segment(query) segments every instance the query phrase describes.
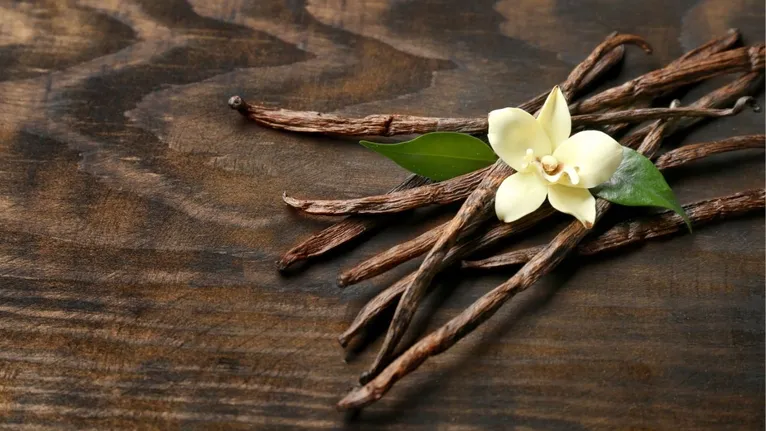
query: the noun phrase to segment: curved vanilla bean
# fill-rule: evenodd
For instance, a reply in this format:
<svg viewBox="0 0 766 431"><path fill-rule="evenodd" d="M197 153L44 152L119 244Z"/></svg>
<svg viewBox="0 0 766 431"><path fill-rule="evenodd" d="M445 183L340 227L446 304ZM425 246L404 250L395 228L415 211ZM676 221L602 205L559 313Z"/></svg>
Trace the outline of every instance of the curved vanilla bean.
<svg viewBox="0 0 766 431"><path fill-rule="evenodd" d="M412 283L406 288L399 302L381 348L368 371L362 374L359 381L365 381L374 376L388 363L396 346L408 327L420 301L425 294L432 280L442 267L442 262L461 234L467 235L482 222L489 218L492 209L490 204L494 198L494 193L504 179L515 171L499 160L491 168L477 188L471 194L428 253L416 273ZM584 62L587 65L592 65L608 51L626 41L618 35L612 34L593 51ZM568 77L561 89L567 100L571 100L588 69L584 67L576 67ZM644 43L644 49L648 51L649 43ZM626 40L638 40L641 38L634 37Z"/></svg>
<svg viewBox="0 0 766 431"><path fill-rule="evenodd" d="M711 92L689 105L690 108L719 108L730 104L744 95L752 95L763 85L764 75L762 71L756 71L744 74L732 82L717 89ZM704 120L704 118L687 118L681 119L671 126L670 133L674 133L692 126ZM646 126L630 135L624 145L634 149L638 145L649 130L650 126Z"/></svg>
<svg viewBox="0 0 766 431"><path fill-rule="evenodd" d="M736 115L742 111L749 104L755 112L760 112L760 108L755 102L753 97L746 96L738 99L733 107L728 109L702 108L689 107L669 108L642 108L622 111L618 111L595 114L589 114L574 116L572 117L573 125L582 126L587 126L604 125L626 123L636 123L646 121L659 119L680 117L707 118L718 118Z"/></svg>
<svg viewBox="0 0 766 431"><path fill-rule="evenodd" d="M283 271L296 262L305 260L325 253L330 250L347 243L388 223L393 219L389 216L369 217L351 216L316 233L284 253L277 263L278 270ZM430 181L426 178L412 174L400 184L389 191L391 193L411 189L428 184Z"/></svg>
<svg viewBox="0 0 766 431"><path fill-rule="evenodd" d="M690 84L721 75L736 72L762 71L766 62L764 55L765 49L763 43L753 46L734 49L711 55L705 58L688 60L671 67L666 67L641 76L622 85L604 91L582 101L574 104L569 108L582 114L595 112L606 107L624 105L627 101L637 97L657 94L669 91L681 85Z"/></svg>
<svg viewBox="0 0 766 431"><path fill-rule="evenodd" d="M588 256L625 247L629 245L674 234L680 231L687 231L684 219L670 210L656 215L621 222L602 234L579 245L576 250L577 256ZM739 216L758 210L764 209L764 189L757 189L734 194L723 197L699 201L683 206L694 228L710 223ZM482 270L503 268L524 264L541 251L546 246L540 245L506 253L480 260L462 262L461 268Z"/></svg>
<svg viewBox="0 0 766 431"><path fill-rule="evenodd" d="M492 316L503 304L517 293L526 289L557 266L579 243L591 231L578 221L574 221L554 238L541 252L536 255L511 278L485 295L445 325L416 343L360 388L353 390L338 403L338 407L344 409L354 409L363 407L381 398L398 380L415 369L431 356L442 352L456 343L480 324ZM658 148L668 123L666 120L658 120L637 151L648 157L652 157ZM611 203L598 198L597 202L596 220L597 222L610 207ZM398 311L406 299L410 289L406 289L400 301ZM416 272L414 284L419 279Z"/></svg>
<svg viewBox="0 0 766 431"><path fill-rule="evenodd" d="M437 131L449 131L476 134L487 133L487 118L444 118L389 114L376 114L363 117L350 117L333 114L310 111L300 111L268 107L261 105L248 103L241 96L232 96L228 101L229 106L255 122L274 129L305 133L317 133L341 136L389 136L405 134L419 134ZM624 53L623 44L635 44L646 50L650 49L648 45L642 38L632 35L610 35L614 43L604 48L597 56L592 56L576 67L582 68L577 75L578 81L569 84L580 90L589 85L622 60ZM535 111L541 107L550 91L547 91L517 107L530 111Z"/></svg>

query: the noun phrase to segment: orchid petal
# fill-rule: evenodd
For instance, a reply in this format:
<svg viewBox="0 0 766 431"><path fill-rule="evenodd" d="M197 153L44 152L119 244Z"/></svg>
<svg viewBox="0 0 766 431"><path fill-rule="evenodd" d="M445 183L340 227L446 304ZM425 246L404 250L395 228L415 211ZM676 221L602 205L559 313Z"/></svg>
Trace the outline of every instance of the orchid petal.
<svg viewBox="0 0 766 431"><path fill-rule="evenodd" d="M548 96L536 119L546 132L554 150L570 136L571 130L571 118L566 99L559 87L557 85Z"/></svg>
<svg viewBox="0 0 766 431"><path fill-rule="evenodd" d="M539 157L550 154L552 150L551 144L546 133L535 118L525 111L517 108L506 108L490 112L488 120L488 139L495 153L507 164L516 170L522 172L528 170L529 166L525 162L528 148L532 150L532 156Z"/></svg>
<svg viewBox="0 0 766 431"><path fill-rule="evenodd" d="M507 223L517 220L531 213L540 207L544 203L548 190L548 188L535 172L526 173L522 172L518 172L505 179L500 186L497 191L495 199L495 208L497 217Z"/></svg>
<svg viewBox="0 0 766 431"><path fill-rule="evenodd" d="M583 188L592 188L608 180L618 168L622 160L623 154L622 146L608 135L599 131L590 130L577 133L562 143L554 152L553 156L561 163L569 167L574 168L579 176L579 182L574 184L565 177L559 183L567 186Z"/></svg>
<svg viewBox="0 0 766 431"><path fill-rule="evenodd" d="M570 187L559 185L551 185L548 189L548 199L551 205L557 210L572 215L576 218L587 228L591 228L595 222L596 212L596 202L590 191L586 189Z"/></svg>

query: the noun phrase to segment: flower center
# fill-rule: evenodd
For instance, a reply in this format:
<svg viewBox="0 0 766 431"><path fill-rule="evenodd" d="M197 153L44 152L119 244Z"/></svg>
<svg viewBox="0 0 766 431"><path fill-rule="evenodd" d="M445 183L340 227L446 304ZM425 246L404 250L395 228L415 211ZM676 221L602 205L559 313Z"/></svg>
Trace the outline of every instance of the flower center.
<svg viewBox="0 0 766 431"><path fill-rule="evenodd" d="M543 169L545 173L550 175L554 174L559 165L558 160L554 156L550 155L545 155L540 160Z"/></svg>
<svg viewBox="0 0 766 431"><path fill-rule="evenodd" d="M546 155L539 158L535 157L532 149L527 149L525 153L524 162L521 169L527 170L530 167L534 167L540 176L550 183L561 183L565 174L568 180L564 179L565 183L575 185L579 184L579 166L570 166L560 162L552 155Z"/></svg>

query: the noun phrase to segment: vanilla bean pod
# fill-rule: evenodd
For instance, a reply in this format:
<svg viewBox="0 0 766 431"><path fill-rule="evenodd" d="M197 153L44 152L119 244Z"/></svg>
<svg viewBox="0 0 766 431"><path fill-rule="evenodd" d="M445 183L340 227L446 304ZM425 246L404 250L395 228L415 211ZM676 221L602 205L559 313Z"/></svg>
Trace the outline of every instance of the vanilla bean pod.
<svg viewBox="0 0 766 431"><path fill-rule="evenodd" d="M591 231L578 221L574 221L554 238L542 251L535 256L507 281L483 296L468 308L439 329L425 337L408 349L363 386L353 390L337 404L339 408L348 409L361 408L379 399L392 387L394 383L416 368L431 356L443 352L489 318L509 299L519 292L524 290L555 268L579 243ZM658 148L668 123L666 120L658 120L637 151L651 158ZM599 198L596 203L596 221L598 221L612 204ZM404 291L400 306L406 297L409 289Z"/></svg>
<svg viewBox="0 0 766 431"><path fill-rule="evenodd" d="M323 254L379 228L392 220L392 216L369 217L351 216L324 229L312 235L283 254L277 263L278 270L283 271L296 262L306 260ZM429 183L429 179L416 175L410 175L405 181L392 189L389 193L412 189Z"/></svg>
<svg viewBox="0 0 766 431"><path fill-rule="evenodd" d="M502 241L535 225L555 213L551 207L547 205L520 220L513 223L497 223L484 234L460 243L452 249L445 259L443 265L447 267L456 263L465 256L497 246ZM668 152L656 160L656 164L661 170L684 165L704 157L725 152L764 147L764 135L749 135L717 141L688 145ZM366 304L358 313L355 319L343 333L337 338L343 348L373 320L397 301L404 289L413 279L415 273L411 273L382 291ZM366 279L379 274L378 272L366 273L359 273L355 275L361 279ZM423 253L431 244L418 244L417 246L423 249ZM395 266L403 262L397 259ZM672 129L673 125L669 125L668 129ZM413 243L410 247L417 247Z"/></svg>
<svg viewBox="0 0 766 431"><path fill-rule="evenodd" d="M659 169L666 169L674 167L702 158L721 153L746 149L763 149L766 143L766 135L762 134L750 135L738 136L710 142L686 145L670 151L664 154L657 159L655 163Z"/></svg>
<svg viewBox="0 0 766 431"><path fill-rule="evenodd" d="M752 46L739 48L715 54L699 59L688 60L671 67L662 68L627 82L622 85L604 91L582 101L572 104L570 109L582 114L595 112L606 107L624 105L626 101L642 96L665 93L681 85L687 85L721 75L737 72L748 72L762 70L766 62L764 58L764 43Z"/></svg>
<svg viewBox="0 0 766 431"><path fill-rule="evenodd" d="M298 111L279 108L274 108L248 103L239 96L232 96L229 100L229 106L259 124L275 129L295 132L329 134L339 136L390 136L404 134L419 134L437 131L448 131L477 134L487 133L487 118L447 118L427 117L392 114L375 114L360 118L310 111ZM592 62L588 63L584 69L588 73L578 75L578 81L573 85L579 89L587 87L607 71L622 60L625 51L621 44L635 44L648 50L646 42L637 35L610 35L615 42L603 52L599 52ZM545 92L517 107L530 111L535 111L541 107L549 92Z"/></svg>
<svg viewBox="0 0 766 431"><path fill-rule="evenodd" d="M426 256L415 274L413 281L403 292L381 347L369 370L360 376L360 381L366 381L376 375L389 361L398 343L408 327L420 301L434 277L441 269L442 262L461 234L468 234L491 216L491 203L494 199L494 193L505 178L514 173L513 169L508 166L499 159L491 168L477 188L473 191ZM618 35L613 34L608 37L588 56L582 65L575 68L561 87L566 99L571 100L578 86L591 67L607 52L628 40L635 42L641 38L634 37L627 39ZM648 43L641 45L646 51L651 52Z"/></svg>
<svg viewBox="0 0 766 431"><path fill-rule="evenodd" d="M487 133L487 118L444 118L413 116L393 114L375 114L360 118L309 111L297 111L248 103L239 96L229 98L229 106L257 123L274 129L306 133L319 133L343 136L391 136L399 134L420 134L435 131L450 131L477 134ZM698 64L691 58L729 47L739 36L734 32L698 52L689 52L697 56L683 57L670 64L671 68L660 69L643 80L635 80L582 101L577 107L579 112L590 113L608 106L624 105L626 99L635 99L641 94L657 94L676 86L672 83L680 80L690 83L733 72L763 69L763 45L729 51L710 57L709 61ZM541 104L545 97L541 95L529 102ZM640 38L622 43L642 44ZM659 73L673 69L675 73ZM630 35L620 35L635 38Z"/></svg>
<svg viewBox="0 0 766 431"><path fill-rule="evenodd" d="M755 99L749 96L745 96L738 99L733 107L728 109L702 108L691 107L667 108L641 108L629 110L609 112L597 114L585 114L572 117L573 123L577 118L577 126L592 126L609 124L632 123L637 123L645 121L678 117L705 118L720 118L735 115L742 111L748 104L754 107L757 112L760 108L755 103Z"/></svg>
<svg viewBox="0 0 766 431"><path fill-rule="evenodd" d="M656 215L629 220L620 223L598 236L584 242L577 247L576 252L578 256L588 256L625 247L629 245L643 242L649 239L664 237L686 230L686 224L682 217L669 210ZM711 222L723 220L764 209L764 189L757 189L738 193L718 198L704 200L685 205L684 208L692 224L695 228ZM541 251L545 246L541 245L513 251L477 261L464 261L461 265L463 269L475 269L482 270L503 268L524 264Z"/></svg>
<svg viewBox="0 0 766 431"><path fill-rule="evenodd" d="M489 166L448 180L423 186L382 195L378 195L346 200L303 200L283 195L284 202L293 207L312 214L333 215L371 214L387 214L405 211L432 204L448 204L465 198L474 190L489 171Z"/></svg>
<svg viewBox="0 0 766 431"><path fill-rule="evenodd" d="M698 108L719 108L728 105L742 96L754 94L763 85L764 75L762 69L744 74L732 82L717 89L711 92L689 105L689 107ZM649 130L651 126L646 126L631 134L624 145L634 149L638 145ZM704 120L704 118L686 118L678 121L672 126L669 133L674 133L692 126Z"/></svg>
<svg viewBox="0 0 766 431"><path fill-rule="evenodd" d="M424 133L436 131L455 131L469 133L486 133L486 118L442 118L384 114L372 115L361 119L311 111L297 111L247 103L240 96L234 96L229 99L229 106L248 118L262 125L280 130L299 132L317 133L358 136L380 134L384 136L399 133ZM675 60L667 66L675 66L693 58L703 57L729 49L739 40L739 32L735 29L730 29L726 36L714 39ZM584 75L578 72L578 76L584 76L581 87L588 86L606 71L621 61L624 54L624 47L620 45L605 54L594 64L583 62L578 67L591 70ZM545 92L517 107L530 111L535 111L541 107L549 92ZM646 49L648 45L641 39L631 35L619 35L626 39L621 43L634 43ZM414 130L412 126L405 126L407 122L432 127ZM401 119L404 123L400 126L392 124ZM368 130L373 128L373 134Z"/></svg>

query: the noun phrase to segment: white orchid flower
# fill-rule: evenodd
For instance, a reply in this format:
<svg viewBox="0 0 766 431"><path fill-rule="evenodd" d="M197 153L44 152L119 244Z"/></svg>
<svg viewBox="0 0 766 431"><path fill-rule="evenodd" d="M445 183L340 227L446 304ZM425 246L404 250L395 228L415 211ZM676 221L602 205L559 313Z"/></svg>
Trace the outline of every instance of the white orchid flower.
<svg viewBox="0 0 766 431"><path fill-rule="evenodd" d="M571 118L565 97L559 88L555 86L536 118L519 108L508 108L492 111L489 115L488 139L493 149L500 158L518 172L503 181L496 194L495 207L498 218L506 222L512 222L538 209L547 197L551 205L557 210L574 216L588 228L592 227L596 214L595 199L588 189L607 181L618 168L622 160L622 146L605 133L593 130L583 131L571 136Z"/></svg>

